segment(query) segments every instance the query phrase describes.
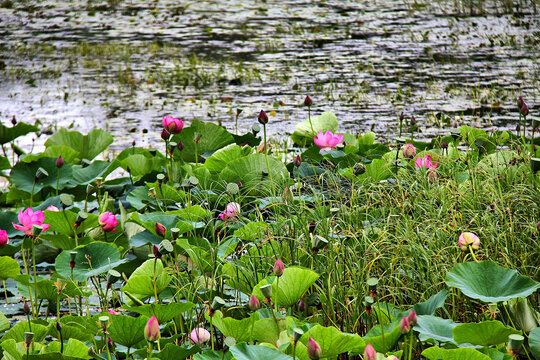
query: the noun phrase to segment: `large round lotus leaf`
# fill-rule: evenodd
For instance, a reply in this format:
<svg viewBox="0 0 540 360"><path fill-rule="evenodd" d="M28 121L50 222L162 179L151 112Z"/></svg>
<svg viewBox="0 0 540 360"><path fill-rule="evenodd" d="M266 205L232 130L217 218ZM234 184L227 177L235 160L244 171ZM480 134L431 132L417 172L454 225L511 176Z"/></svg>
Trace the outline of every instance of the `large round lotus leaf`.
<svg viewBox="0 0 540 360"><path fill-rule="evenodd" d="M247 345L246 343L242 343L231 348L230 351L237 360L251 360L255 359L260 360L289 360L293 358L282 353L274 347L267 346L263 345Z"/></svg>
<svg viewBox="0 0 540 360"><path fill-rule="evenodd" d="M472 298L481 300L487 303L494 303L508 300L513 298L526 297L538 289L540 285L531 279L521 276L516 271L502 267L490 261L463 263L455 266L446 274L446 281L449 286L459 288L466 295Z"/></svg>
<svg viewBox="0 0 540 360"><path fill-rule="evenodd" d="M252 154L231 162L220 172L220 179L226 183L242 183L241 191L246 191L251 195L273 195L271 189L273 187L279 189L289 177L287 169L283 163L269 156L267 165L264 154ZM268 175L268 166L269 166L270 173ZM278 189L279 195L282 194Z"/></svg>
<svg viewBox="0 0 540 360"><path fill-rule="evenodd" d="M203 154L207 153L211 153L225 146L234 142L233 136L224 128L215 124L194 120L190 127L183 129L181 133L173 136L171 140L178 143L180 140L183 144L185 148L181 151L175 150L175 156L181 157L184 161L191 162L195 162L197 156L199 162L203 161ZM194 141L197 137L198 144Z"/></svg>
<svg viewBox="0 0 540 360"><path fill-rule="evenodd" d="M218 310L215 313L212 319L212 324L221 331L224 337L233 337L237 343L253 341L253 335L252 330L256 321L259 320L259 313L255 312L249 315L250 316L240 320L229 317L223 317L223 313ZM210 322L210 317L207 311L205 318Z"/></svg>
<svg viewBox="0 0 540 360"><path fill-rule="evenodd" d="M311 123L310 119L306 119L306 120L297 124L294 132L291 136L292 140L297 144L301 146L307 145L313 143L313 138L317 136L317 132L325 132L329 130L335 133L338 127L338 121L336 116L331 112L323 112L320 116L311 117Z"/></svg>
<svg viewBox="0 0 540 360"><path fill-rule="evenodd" d="M0 123L0 144L6 144L16 139L17 137L25 135L31 132L35 132L40 131L38 127L21 122L12 127L7 127Z"/></svg>
<svg viewBox="0 0 540 360"><path fill-rule="evenodd" d="M17 260L14 259L7 256L0 256L0 280L6 280L12 278L12 279L16 277L16 276L20 274L20 266Z"/></svg>
<svg viewBox="0 0 540 360"><path fill-rule="evenodd" d="M540 327L536 328L530 332L529 337L529 345L532 353L536 358L540 358Z"/></svg>
<svg viewBox="0 0 540 360"><path fill-rule="evenodd" d="M72 166L66 163L60 170L56 166L56 159L52 158L42 158L37 161L30 163L18 162L13 168L10 174L10 180L17 189L30 193L34 190L34 194L38 193L43 188L48 186L56 189L58 172L60 171L60 176L58 186L60 190L70 186L69 185L72 175ZM34 181L38 168L43 168L48 174L48 176L42 177L36 184Z"/></svg>
<svg viewBox="0 0 540 360"><path fill-rule="evenodd" d="M127 259L122 259L119 250L112 244L101 242L95 242L84 246L80 246L72 251L76 251L75 266L73 269L73 281L84 281L90 277L105 273L117 266L127 261ZM55 267L59 275L71 280L70 255L70 251L64 251L56 258Z"/></svg>
<svg viewBox="0 0 540 360"><path fill-rule="evenodd" d="M420 340L424 341L430 338L443 343L447 342L454 343L453 335L452 331L457 324L449 319L443 319L435 316L429 315L418 315L418 321L417 325L413 327L414 331L418 331Z"/></svg>
<svg viewBox="0 0 540 360"><path fill-rule="evenodd" d="M84 159L91 160L107 148L113 141L113 137L107 132L101 129L95 129L86 135L81 134L80 132L72 131L62 128L48 139L45 144L46 147L53 146L67 146L78 152L78 159L80 160Z"/></svg>
<svg viewBox="0 0 540 360"><path fill-rule="evenodd" d="M489 356L482 353L477 350L471 348L449 349L445 349L434 346L423 351L421 355L427 359L432 360L491 360Z"/></svg>
<svg viewBox="0 0 540 360"><path fill-rule="evenodd" d="M362 352L367 344L368 343L357 334L344 333L333 327L325 327L320 325L316 325L310 329L301 337L300 342L307 346L309 338L313 338L319 345L322 351L322 355L326 358L331 358L343 353L351 351L358 353Z"/></svg>
<svg viewBox="0 0 540 360"><path fill-rule="evenodd" d="M128 347L132 347L144 339L144 330L149 318L145 316L133 317L125 315L110 315L110 324L108 331L113 341L120 344Z"/></svg>
<svg viewBox="0 0 540 360"><path fill-rule="evenodd" d="M504 343L508 340L508 336L512 334L520 334L521 332L513 328L507 327L498 321L494 320L495 321L485 321L477 323L458 324L452 331L454 339L458 344L467 343L474 345L489 346Z"/></svg>
<svg viewBox="0 0 540 360"><path fill-rule="evenodd" d="M242 147L235 144L231 144L227 146L218 150L207 159L206 160L204 165L209 171L214 172L220 172L231 162L238 159L250 154L252 150L250 147Z"/></svg>

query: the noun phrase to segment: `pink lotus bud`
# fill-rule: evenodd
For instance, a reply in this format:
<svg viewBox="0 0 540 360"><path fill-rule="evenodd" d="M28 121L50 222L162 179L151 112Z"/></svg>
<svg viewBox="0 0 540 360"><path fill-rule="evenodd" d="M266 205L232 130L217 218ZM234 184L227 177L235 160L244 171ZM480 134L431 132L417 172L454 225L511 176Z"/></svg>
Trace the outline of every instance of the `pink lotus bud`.
<svg viewBox="0 0 540 360"><path fill-rule="evenodd" d="M281 277L284 271L284 264L280 258L278 258L275 263L273 268L273 272L277 277Z"/></svg>
<svg viewBox="0 0 540 360"><path fill-rule="evenodd" d="M26 300L24 302L23 309L23 313L26 315L30 314L31 310L30 306Z"/></svg>
<svg viewBox="0 0 540 360"><path fill-rule="evenodd" d="M391 355L387 357L387 360L399 360L399 358L394 355Z"/></svg>
<svg viewBox="0 0 540 360"><path fill-rule="evenodd" d="M118 225L118 222L115 216L115 215L110 212L107 211L99 215L98 222L104 232L114 232L118 230L114 228Z"/></svg>
<svg viewBox="0 0 540 360"><path fill-rule="evenodd" d="M427 174L428 179L431 180L436 180L438 177L437 170L436 172L435 168L429 168Z"/></svg>
<svg viewBox="0 0 540 360"><path fill-rule="evenodd" d="M404 316L400 321L399 325L400 331L402 334L406 334L410 332L410 324L407 316Z"/></svg>
<svg viewBox="0 0 540 360"><path fill-rule="evenodd" d="M257 299L253 294L248 303L249 307L252 311L259 309L260 305L260 303L258 299Z"/></svg>
<svg viewBox="0 0 540 360"><path fill-rule="evenodd" d="M157 235L163 237L165 237L167 230L165 226L158 222L156 222L155 226L155 230Z"/></svg>
<svg viewBox="0 0 540 360"><path fill-rule="evenodd" d="M403 121L405 117L404 113L402 111L399 116L399 121L402 122L403 122Z"/></svg>
<svg viewBox="0 0 540 360"><path fill-rule="evenodd" d="M56 206L52 205L49 206L45 209L48 211L54 211L56 212L60 211Z"/></svg>
<svg viewBox="0 0 540 360"><path fill-rule="evenodd" d="M317 342L312 338L310 337L307 344L307 353L310 359L315 360L320 358L322 354L322 352L321 348Z"/></svg>
<svg viewBox="0 0 540 360"><path fill-rule="evenodd" d="M364 360L375 360L376 358L376 352L371 344L368 343L364 351Z"/></svg>
<svg viewBox="0 0 540 360"><path fill-rule="evenodd" d="M258 116L258 122L264 125L268 123L268 117L264 110L261 110Z"/></svg>
<svg viewBox="0 0 540 360"><path fill-rule="evenodd" d="M470 232L464 232L459 236L458 243L460 247L463 251L467 250L469 246L474 250L477 250L480 246L480 241L478 237L474 234Z"/></svg>
<svg viewBox="0 0 540 360"><path fill-rule="evenodd" d="M144 335L147 341L153 342L159 339L160 337L160 330L158 321L156 317L157 316L152 316L147 323L144 330Z"/></svg>
<svg viewBox="0 0 540 360"><path fill-rule="evenodd" d="M415 310L412 310L408 315L408 319L411 326L415 326L417 324L418 318L416 313Z"/></svg>
<svg viewBox="0 0 540 360"><path fill-rule="evenodd" d="M153 245L152 248L153 253L155 258L157 259L161 259L162 257L162 255L159 250L159 246L157 245Z"/></svg>
<svg viewBox="0 0 540 360"><path fill-rule="evenodd" d="M309 105L310 107L313 103L312 99L308 96L306 96L304 101L304 105L309 107Z"/></svg>
<svg viewBox="0 0 540 360"><path fill-rule="evenodd" d="M261 142L259 146L256 149L256 153L264 154L266 150L267 151L270 151L271 147L269 144L267 146L265 142Z"/></svg>
<svg viewBox="0 0 540 360"><path fill-rule="evenodd" d="M8 239L7 231L5 230L0 230L0 248L2 248L6 246L9 242L9 237Z"/></svg>
<svg viewBox="0 0 540 360"><path fill-rule="evenodd" d="M405 158L412 159L416 154L416 150L413 144L411 143L409 143L403 147L403 155Z"/></svg>
<svg viewBox="0 0 540 360"><path fill-rule="evenodd" d="M56 161L56 167L59 168L63 167L65 163L63 158L61 157L63 156L59 156Z"/></svg>
<svg viewBox="0 0 540 360"><path fill-rule="evenodd" d="M169 133L173 134L177 134L181 132L184 126L184 122L183 121L178 119L171 116L164 116L162 122L163 126Z"/></svg>
<svg viewBox="0 0 540 360"><path fill-rule="evenodd" d="M210 340L211 335L210 334L206 329L202 328L196 328L191 331L190 336L191 341L195 344L201 344Z"/></svg>
<svg viewBox="0 0 540 360"><path fill-rule="evenodd" d="M302 161L300 155L297 155L294 160L294 162L293 160L294 166L299 167L301 165Z"/></svg>

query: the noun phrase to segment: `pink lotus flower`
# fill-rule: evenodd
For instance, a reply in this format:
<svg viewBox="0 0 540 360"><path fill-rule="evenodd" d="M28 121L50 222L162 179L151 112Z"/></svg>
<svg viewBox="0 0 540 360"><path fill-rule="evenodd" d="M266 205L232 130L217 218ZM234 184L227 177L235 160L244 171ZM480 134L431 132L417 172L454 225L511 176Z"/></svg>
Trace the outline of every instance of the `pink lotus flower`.
<svg viewBox="0 0 540 360"><path fill-rule="evenodd" d="M430 169L436 169L438 166L438 162L432 162L432 159L430 155L426 155L423 157L418 157L415 162L415 166L418 168L422 168L424 167Z"/></svg>
<svg viewBox="0 0 540 360"><path fill-rule="evenodd" d="M173 134L177 134L181 132L184 126L184 122L182 120L175 118L171 116L164 116L162 122L163 126L169 133Z"/></svg>
<svg viewBox="0 0 540 360"><path fill-rule="evenodd" d="M206 329L202 328L194 328L190 334L190 338L193 343L196 344L201 344L209 340L211 335L210 334Z"/></svg>
<svg viewBox="0 0 540 360"><path fill-rule="evenodd" d="M144 335L147 341L153 342L154 341L158 340L160 337L160 333L159 324L157 319L156 316L152 316L147 323L144 330Z"/></svg>
<svg viewBox="0 0 540 360"><path fill-rule="evenodd" d="M103 231L108 232L114 232L118 230L114 228L118 225L118 222L115 216L115 215L110 212L107 211L99 215L98 221Z"/></svg>
<svg viewBox="0 0 540 360"><path fill-rule="evenodd" d="M458 243L460 247L463 251L467 250L469 246L474 250L477 250L480 246L480 241L478 237L474 234L470 232L464 232L459 236Z"/></svg>
<svg viewBox="0 0 540 360"><path fill-rule="evenodd" d="M260 305L260 303L258 299L257 299L253 294L248 303L249 308L253 311L259 309Z"/></svg>
<svg viewBox="0 0 540 360"><path fill-rule="evenodd" d="M240 213L240 206L237 202L232 202L227 204L226 209L223 213L219 214L220 219L225 221L229 219L234 218Z"/></svg>
<svg viewBox="0 0 540 360"><path fill-rule="evenodd" d="M320 346L314 339L310 337L307 344L307 353L310 359L315 360L320 358L322 354L322 350Z"/></svg>
<svg viewBox="0 0 540 360"><path fill-rule="evenodd" d="M278 258L275 263L273 268L273 272L277 277L281 277L284 271L284 264L280 257Z"/></svg>
<svg viewBox="0 0 540 360"><path fill-rule="evenodd" d="M52 205L48 206L46 209L47 211L51 211L58 212L59 210L56 206Z"/></svg>
<svg viewBox="0 0 540 360"><path fill-rule="evenodd" d="M399 324L400 331L402 334L406 334L410 332L410 324L409 320L407 316L404 316L401 320Z"/></svg>
<svg viewBox="0 0 540 360"><path fill-rule="evenodd" d="M410 325L412 326L416 325L418 320L418 317L415 310L413 310L407 315Z"/></svg>
<svg viewBox="0 0 540 360"><path fill-rule="evenodd" d="M411 143L409 143L403 147L403 155L405 158L412 159L416 154L416 150L413 144Z"/></svg>
<svg viewBox="0 0 540 360"><path fill-rule="evenodd" d="M322 149L319 151L325 151L334 150L337 146L343 142L344 136L342 135L333 134L329 129L324 135L322 131L317 133L317 137L314 137L314 143Z"/></svg>
<svg viewBox="0 0 540 360"><path fill-rule="evenodd" d="M371 344L368 343L364 351L364 359L367 360L375 360L376 358L376 352Z"/></svg>
<svg viewBox="0 0 540 360"><path fill-rule="evenodd" d="M45 215L41 210L34 212L30 207L24 211L19 210L18 219L22 225L17 225L19 224L12 223L17 230L22 231L28 236L32 236L32 229L34 225L42 226L44 232L46 230L51 226L48 224L43 224L44 219Z"/></svg>
<svg viewBox="0 0 540 360"><path fill-rule="evenodd" d="M9 242L9 237L8 239L7 231L5 230L0 230L0 248L2 248L6 246Z"/></svg>
<svg viewBox="0 0 540 360"><path fill-rule="evenodd" d="M113 315L119 315L121 314L113 309L108 309L108 313L112 314Z"/></svg>

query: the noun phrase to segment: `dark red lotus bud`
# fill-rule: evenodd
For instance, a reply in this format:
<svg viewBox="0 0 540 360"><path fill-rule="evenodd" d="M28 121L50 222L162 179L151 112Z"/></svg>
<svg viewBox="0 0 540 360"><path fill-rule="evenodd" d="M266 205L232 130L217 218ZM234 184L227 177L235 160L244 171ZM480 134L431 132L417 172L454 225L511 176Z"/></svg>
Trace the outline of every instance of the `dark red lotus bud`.
<svg viewBox="0 0 540 360"><path fill-rule="evenodd" d="M136 142L134 139L132 142L132 146L135 147L136 146Z"/></svg>
<svg viewBox="0 0 540 360"><path fill-rule="evenodd" d="M314 233L316 226L316 225L315 221L311 221L309 225L309 231L310 233Z"/></svg>
<svg viewBox="0 0 540 360"><path fill-rule="evenodd" d="M529 110L527 104L525 103L523 103L523 105L520 110L522 115L525 116L527 116L529 114Z"/></svg>
<svg viewBox="0 0 540 360"><path fill-rule="evenodd" d="M522 106L523 108L524 101L522 97L523 96L519 96L519 98L517 100L517 104L518 110L522 111L521 110Z"/></svg>
<svg viewBox="0 0 540 360"><path fill-rule="evenodd" d="M184 145L182 141L179 141L177 145L177 149L180 151L182 151L184 149Z"/></svg>
<svg viewBox="0 0 540 360"><path fill-rule="evenodd" d="M399 118L399 119L401 123L404 119L404 117L405 117L403 112L401 112Z"/></svg>
<svg viewBox="0 0 540 360"><path fill-rule="evenodd" d="M304 101L304 105L309 107L310 106L311 106L313 102L312 103L312 99L308 96L307 95Z"/></svg>
<svg viewBox="0 0 540 360"><path fill-rule="evenodd" d="M305 310L306 306L304 301L303 300L299 300L298 303L298 309L301 313L302 312Z"/></svg>
<svg viewBox="0 0 540 360"><path fill-rule="evenodd" d="M23 309L23 313L26 315L28 315L30 312L31 311L30 306L26 300L24 302Z"/></svg>
<svg viewBox="0 0 540 360"><path fill-rule="evenodd" d="M519 132L520 130L521 129L519 123L516 127L516 131Z"/></svg>
<svg viewBox="0 0 540 360"><path fill-rule="evenodd" d="M163 129L161 133L161 138L164 140L168 140L170 136L170 132L166 129Z"/></svg>
<svg viewBox="0 0 540 360"><path fill-rule="evenodd" d="M264 125L268 123L268 117L264 110L261 110L258 116L258 122Z"/></svg>
<svg viewBox="0 0 540 360"><path fill-rule="evenodd" d="M108 337L107 340L107 344L109 351L114 351L114 343L111 338L112 337Z"/></svg>
<svg viewBox="0 0 540 360"><path fill-rule="evenodd" d="M302 161L300 156L298 155L297 155L294 160L294 162L293 160L294 166L299 167L301 165Z"/></svg>
<svg viewBox="0 0 540 360"><path fill-rule="evenodd" d="M410 120L411 125L415 125L416 124L416 120L414 115L411 116L411 122Z"/></svg>
<svg viewBox="0 0 540 360"><path fill-rule="evenodd" d="M153 245L153 248L152 246L153 253L156 259L161 259L162 255L159 251L159 246L157 245Z"/></svg>
<svg viewBox="0 0 540 360"><path fill-rule="evenodd" d="M17 123L16 117L14 115L11 121L12 125L16 125Z"/></svg>
<svg viewBox="0 0 540 360"><path fill-rule="evenodd" d="M242 187L242 185L243 185L241 181L238 181L237 183L238 187Z"/></svg>
<svg viewBox="0 0 540 360"><path fill-rule="evenodd" d="M63 167L65 163L64 160L61 155L57 158L56 162L56 166L57 168L61 168Z"/></svg>
<svg viewBox="0 0 540 360"><path fill-rule="evenodd" d="M155 230L158 236L165 237L167 230L165 226L160 223L156 222L155 226Z"/></svg>

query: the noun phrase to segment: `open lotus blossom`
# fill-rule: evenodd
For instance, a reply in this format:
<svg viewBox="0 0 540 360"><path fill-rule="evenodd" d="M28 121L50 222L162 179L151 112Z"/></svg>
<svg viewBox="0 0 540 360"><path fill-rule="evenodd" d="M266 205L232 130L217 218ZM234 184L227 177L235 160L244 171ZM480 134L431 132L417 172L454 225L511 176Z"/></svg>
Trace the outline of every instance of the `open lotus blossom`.
<svg viewBox="0 0 540 360"><path fill-rule="evenodd" d="M336 146L342 143L344 138L343 135L334 134L329 130L325 133L321 132L317 132L317 137L314 137L314 143L321 148L320 151L324 151L335 150Z"/></svg>
<svg viewBox="0 0 540 360"><path fill-rule="evenodd" d="M403 155L405 158L412 159L416 154L416 150L413 144L411 143L409 143L403 147Z"/></svg>
<svg viewBox="0 0 540 360"><path fill-rule="evenodd" d="M113 309L108 309L108 313L112 314L113 315L119 315L121 314Z"/></svg>
<svg viewBox="0 0 540 360"><path fill-rule="evenodd" d="M203 328L196 328L191 331L190 336L191 341L195 344L201 344L208 341L209 340L211 335L210 335L209 331Z"/></svg>
<svg viewBox="0 0 540 360"><path fill-rule="evenodd" d="M34 212L30 207L24 211L19 210L18 219L21 225L12 223L14 227L18 230L22 231L28 236L32 236L32 230L34 225L42 226L42 231L46 230L51 226L48 224L43 224L44 219L45 215L44 215L43 211L39 210Z"/></svg>
<svg viewBox="0 0 540 360"><path fill-rule="evenodd" d="M464 232L459 236L458 243L460 247L463 251L467 250L469 246L473 249L476 250L480 247L480 241L478 237L478 236L473 233L469 232Z"/></svg>
<svg viewBox="0 0 540 360"><path fill-rule="evenodd" d="M160 337L160 330L158 321L155 315L150 318L145 327L144 332L145 339L148 341L153 342L159 339Z"/></svg>
<svg viewBox="0 0 540 360"><path fill-rule="evenodd" d="M430 169L436 169L438 166L438 162L433 162L431 157L430 155L426 155L423 157L418 157L415 162L415 166L418 168L422 168L424 167Z"/></svg>
<svg viewBox="0 0 540 360"><path fill-rule="evenodd" d="M237 202L232 202L227 204L225 211L222 213L218 215L220 219L225 221L229 219L234 218L240 213L240 206Z"/></svg>
<svg viewBox="0 0 540 360"><path fill-rule="evenodd" d="M184 122L182 120L175 118L171 116L164 116L162 122L163 126L169 133L173 134L177 134L181 132L184 126Z"/></svg>
<svg viewBox="0 0 540 360"><path fill-rule="evenodd" d="M7 231L5 230L0 230L0 248L2 248L6 246L9 242L9 237L8 239Z"/></svg>
<svg viewBox="0 0 540 360"><path fill-rule="evenodd" d="M98 219L100 225L103 231L108 232L114 232L118 230L114 228L118 225L118 221L115 216L115 215L108 211L101 214Z"/></svg>

